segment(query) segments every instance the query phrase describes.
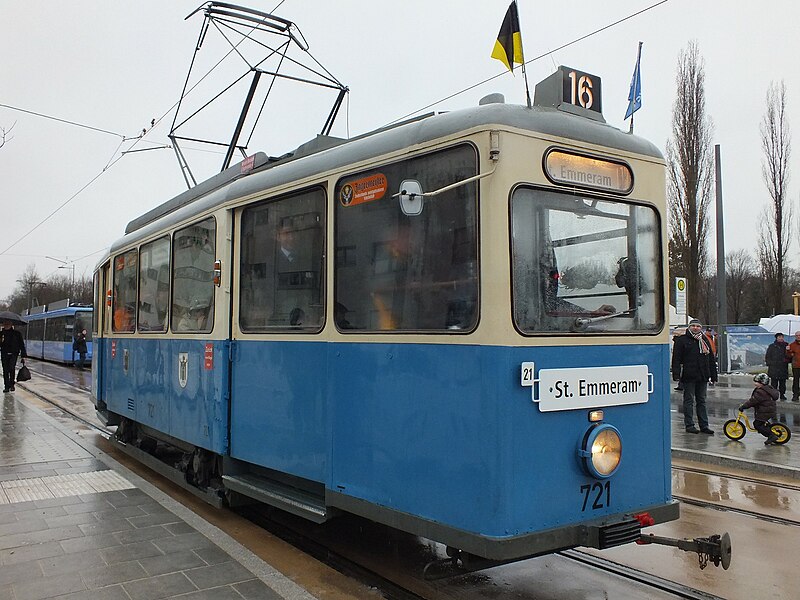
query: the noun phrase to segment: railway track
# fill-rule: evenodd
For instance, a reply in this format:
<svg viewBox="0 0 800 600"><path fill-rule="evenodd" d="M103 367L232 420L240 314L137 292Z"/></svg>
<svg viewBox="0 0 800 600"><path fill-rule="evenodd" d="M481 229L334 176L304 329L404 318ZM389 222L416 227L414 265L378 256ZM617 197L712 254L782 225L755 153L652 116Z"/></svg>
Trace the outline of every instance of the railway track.
<svg viewBox="0 0 800 600"><path fill-rule="evenodd" d="M97 431L107 439L115 432L99 425L87 419L75 411L39 393L28 385L19 382L16 384L42 401L58 409L84 425ZM38 371L37 376L42 377L46 377L52 380L80 389L82 389L73 385L69 382L61 379L58 379Z"/></svg>
<svg viewBox="0 0 800 600"><path fill-rule="evenodd" d="M785 489L796 491L800 491L800 485L785 483L777 484L767 479L754 476L747 476L727 473L694 467L678 466L672 465L672 471L678 471L725 478L745 482L758 484L771 485Z"/></svg>
<svg viewBox="0 0 800 600"><path fill-rule="evenodd" d="M371 567L369 561L354 560L325 539L313 535L314 525L272 509L257 506L240 508L237 512L265 530L289 543L311 557L366 585L379 590L389 600L438 600L462 597L445 583L423 580L421 569L415 572L414 568L388 569ZM583 551L574 549L555 553L563 560L631 582L646 589L663 593L678 598L693 600L714 600L720 597ZM68 407L45 396L22 384L25 389L42 401L66 414L71 418L97 431L107 439L115 432L107 428L99 426ZM800 524L794 521L761 515L752 511L730 508L688 498L678 498L687 503L719 510L723 510L796 526ZM66 378L39 371L36 377L44 377L77 389L83 389ZM477 577L482 580L479 572L460 572L456 569L452 578ZM711 475L719 475L710 471L675 467L677 469ZM758 479L742 477L742 480L757 483L766 483ZM363 527L383 527L372 524ZM465 588L458 586L461 593Z"/></svg>

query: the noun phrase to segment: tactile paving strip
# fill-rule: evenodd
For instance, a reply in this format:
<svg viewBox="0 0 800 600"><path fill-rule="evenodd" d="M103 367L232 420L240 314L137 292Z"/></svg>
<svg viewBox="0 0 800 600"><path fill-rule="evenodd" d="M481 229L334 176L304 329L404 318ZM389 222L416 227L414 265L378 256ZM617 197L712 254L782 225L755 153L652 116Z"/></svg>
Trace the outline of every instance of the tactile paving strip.
<svg viewBox="0 0 800 600"><path fill-rule="evenodd" d="M5 504L35 500L40 500L128 489L135 487L123 477L114 471L110 470L82 473L6 481L0 482L0 504Z"/></svg>
<svg viewBox="0 0 800 600"><path fill-rule="evenodd" d="M72 460L91 457L89 453L78 445L62 435L28 435L18 443L10 436L4 436L3 444L0 448L0 466L8 466L20 464L42 463L47 462Z"/></svg>

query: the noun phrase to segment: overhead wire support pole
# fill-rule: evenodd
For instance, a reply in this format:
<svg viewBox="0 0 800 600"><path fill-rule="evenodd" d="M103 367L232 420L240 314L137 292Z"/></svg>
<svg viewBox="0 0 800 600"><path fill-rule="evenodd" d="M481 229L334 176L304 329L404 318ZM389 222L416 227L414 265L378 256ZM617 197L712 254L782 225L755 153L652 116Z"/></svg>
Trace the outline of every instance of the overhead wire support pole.
<svg viewBox="0 0 800 600"><path fill-rule="evenodd" d="M723 204L721 165L721 150L720 145L716 143L714 156L715 168L716 218L717 264L717 333L719 341L718 347L719 351L718 360L719 366L724 367L727 373L728 369L727 362L728 349L727 344L727 337L721 329L727 325L727 294L725 260Z"/></svg>
<svg viewBox="0 0 800 600"><path fill-rule="evenodd" d="M227 151L222 167L221 172L229 167L240 135L242 130L251 104L256 91L261 74L261 71L255 69L253 79L246 99Z"/></svg>
<svg viewBox="0 0 800 600"><path fill-rule="evenodd" d="M187 185L187 188L191 188L197 185L197 183L186 161L178 144L177 139L173 136L169 136L172 141L172 146L178 160L181 171Z"/></svg>
<svg viewBox="0 0 800 600"><path fill-rule="evenodd" d="M345 96L350 90L346 87L342 87L340 92L322 129L321 135L329 135L336 117L340 109Z"/></svg>

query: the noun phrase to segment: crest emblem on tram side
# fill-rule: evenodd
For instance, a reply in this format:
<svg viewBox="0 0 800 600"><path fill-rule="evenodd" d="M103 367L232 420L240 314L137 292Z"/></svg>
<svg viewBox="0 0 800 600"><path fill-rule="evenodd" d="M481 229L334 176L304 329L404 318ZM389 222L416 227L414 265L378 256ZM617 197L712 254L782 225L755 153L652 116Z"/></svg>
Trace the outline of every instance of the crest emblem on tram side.
<svg viewBox="0 0 800 600"><path fill-rule="evenodd" d="M181 388L185 388L187 384L188 380L188 370L189 354L186 352L182 352L178 354L178 381Z"/></svg>
<svg viewBox="0 0 800 600"><path fill-rule="evenodd" d="M353 187L349 184L345 184L340 191L340 200L343 206L348 206L352 202L353 198Z"/></svg>

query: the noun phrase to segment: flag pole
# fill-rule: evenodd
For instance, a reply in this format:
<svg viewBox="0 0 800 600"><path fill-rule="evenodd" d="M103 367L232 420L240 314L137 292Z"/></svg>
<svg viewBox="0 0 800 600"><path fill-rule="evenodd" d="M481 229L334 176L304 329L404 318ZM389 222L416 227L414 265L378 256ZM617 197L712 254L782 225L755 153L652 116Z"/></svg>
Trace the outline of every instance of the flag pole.
<svg viewBox="0 0 800 600"><path fill-rule="evenodd" d="M631 89L629 101L629 110L633 109L631 112L631 116L629 134L633 134L634 128L634 116L636 108L634 108L636 103L636 88L637 80L639 80L638 84L640 87L640 65L641 51L643 43L641 40L638 45L637 60L634 72L634 80L631 84Z"/></svg>
<svg viewBox="0 0 800 600"><path fill-rule="evenodd" d="M522 72L524 77L527 105L528 108L532 108L531 98L530 95L527 74L525 67L525 62L521 63Z"/></svg>
<svg viewBox="0 0 800 600"><path fill-rule="evenodd" d="M522 36L521 23L519 27L520 44L521 50L522 48L523 59L521 63L522 72L524 78L526 95L527 105L528 108L532 108L532 106L527 75L525 66L524 53L524 46ZM514 0L514 3L517 4L517 14L519 14L517 1Z"/></svg>

